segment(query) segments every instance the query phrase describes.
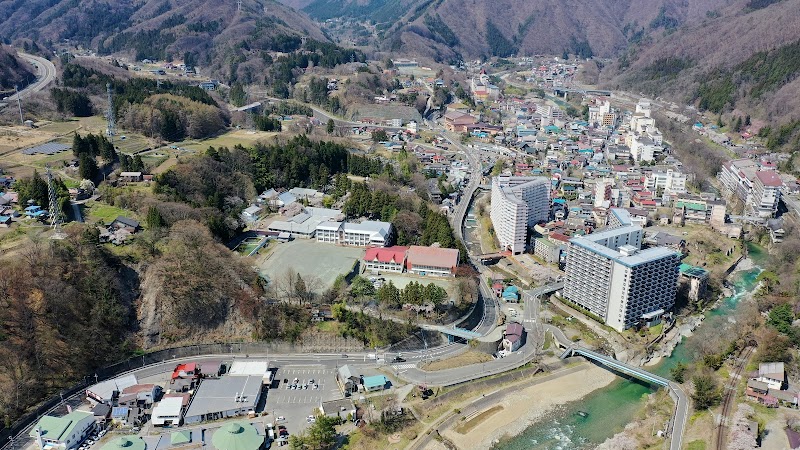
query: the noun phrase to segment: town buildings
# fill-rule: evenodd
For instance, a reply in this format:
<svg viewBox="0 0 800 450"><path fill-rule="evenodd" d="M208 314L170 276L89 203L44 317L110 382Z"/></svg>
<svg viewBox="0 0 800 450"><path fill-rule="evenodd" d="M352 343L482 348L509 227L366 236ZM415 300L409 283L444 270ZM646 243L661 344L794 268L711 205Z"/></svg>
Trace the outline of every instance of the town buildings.
<svg viewBox="0 0 800 450"><path fill-rule="evenodd" d="M224 419L248 414L249 411L254 410L261 396L263 376L226 376L216 379L206 379L201 382L194 395L184 418L186 424L198 423L202 421Z"/></svg>
<svg viewBox="0 0 800 450"><path fill-rule="evenodd" d="M549 220L549 180L544 177L522 177L502 175L493 178L492 183L491 208L490 215L496 234L501 246L510 250L515 254L525 251L528 228L539 222Z"/></svg>
<svg viewBox="0 0 800 450"><path fill-rule="evenodd" d="M677 195L686 193L686 187L687 177L685 173L671 169L664 171L653 171L646 175L644 179L644 188L654 192L662 191L668 194Z"/></svg>
<svg viewBox="0 0 800 450"><path fill-rule="evenodd" d="M643 228L634 225L622 214L613 210L609 217L611 228L584 236L571 238L567 254L565 286L563 292L565 298L588 310L619 331L635 326L644 320L651 321L653 316L662 314L673 307L676 293L679 257L675 251L664 247L657 247L641 250Z"/></svg>
<svg viewBox="0 0 800 450"><path fill-rule="evenodd" d="M723 164L718 178L723 187L723 191L725 195L737 198L745 205L745 212L759 218L767 218L774 217L780 201L783 184L779 174L775 171L773 164L762 163L749 159L737 159Z"/></svg>

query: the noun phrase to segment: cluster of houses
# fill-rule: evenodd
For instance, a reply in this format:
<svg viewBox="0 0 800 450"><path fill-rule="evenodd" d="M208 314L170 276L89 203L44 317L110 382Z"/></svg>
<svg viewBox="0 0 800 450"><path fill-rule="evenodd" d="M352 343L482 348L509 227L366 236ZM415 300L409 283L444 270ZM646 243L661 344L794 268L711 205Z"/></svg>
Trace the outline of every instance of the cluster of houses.
<svg viewBox="0 0 800 450"><path fill-rule="evenodd" d="M64 416L42 416L29 434L36 440L39 450L67 450L88 448L86 442L113 425L121 433L104 444L101 450L145 450L150 446L157 448L210 446L219 450L261 450L274 440L281 446L289 442L285 427L269 423L264 427L255 427L249 420L256 416L255 409L273 382L273 372L268 361L247 359L230 363L210 362L177 364L165 386L139 382L134 374L128 374L97 383L86 389L86 396L92 406L91 411L71 410ZM340 387L349 394L360 391L373 392L387 388L391 385L385 376L353 376L348 366L342 366L337 374L337 380L344 380ZM320 402L316 409L319 414L344 420L359 420L359 411L351 399L344 399ZM148 421L155 427L173 430L165 436L141 438L133 434ZM217 426L211 426L202 430L184 426L221 419L235 419Z"/></svg>
<svg viewBox="0 0 800 450"><path fill-rule="evenodd" d="M769 407L785 406L794 408L798 408L798 398L800 394L796 388L792 388L788 383L783 362L771 362L769 363L761 363L757 372L752 374L747 383L746 392L746 396L748 400L757 402Z"/></svg>

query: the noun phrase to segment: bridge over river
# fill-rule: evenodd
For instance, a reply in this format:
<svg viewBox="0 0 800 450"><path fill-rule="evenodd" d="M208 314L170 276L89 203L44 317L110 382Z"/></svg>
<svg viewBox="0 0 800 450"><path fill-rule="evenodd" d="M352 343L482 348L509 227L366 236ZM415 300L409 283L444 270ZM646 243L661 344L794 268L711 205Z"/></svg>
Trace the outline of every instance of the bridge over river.
<svg viewBox="0 0 800 450"><path fill-rule="evenodd" d="M667 388L676 405L674 413L669 426L671 440L670 445L670 450L681 450L683 437L688 411L688 399L681 386L667 379L638 367L633 366L610 357L574 344L569 344L561 356L562 359L571 356L578 355L597 362L616 371L632 376L657 386Z"/></svg>

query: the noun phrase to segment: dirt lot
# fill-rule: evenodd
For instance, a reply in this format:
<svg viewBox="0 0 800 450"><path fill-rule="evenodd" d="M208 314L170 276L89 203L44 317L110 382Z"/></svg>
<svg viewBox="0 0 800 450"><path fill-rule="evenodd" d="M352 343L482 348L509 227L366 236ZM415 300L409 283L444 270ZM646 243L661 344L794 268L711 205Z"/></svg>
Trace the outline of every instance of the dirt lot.
<svg viewBox="0 0 800 450"><path fill-rule="evenodd" d="M288 271L299 273L306 283L307 288L316 292L321 292L332 286L335 280L339 275L348 273L356 262L364 255L364 249L356 247L345 247L322 243L318 243L314 240L298 239L290 242L274 245L270 251L264 255L257 256L257 264L261 271L268 279L280 284Z"/></svg>
<svg viewBox="0 0 800 450"><path fill-rule="evenodd" d="M434 360L423 364L420 368L429 371L435 371L456 368L474 364L478 364L493 360L492 356L482 352L474 351L471 350L451 358L440 360Z"/></svg>

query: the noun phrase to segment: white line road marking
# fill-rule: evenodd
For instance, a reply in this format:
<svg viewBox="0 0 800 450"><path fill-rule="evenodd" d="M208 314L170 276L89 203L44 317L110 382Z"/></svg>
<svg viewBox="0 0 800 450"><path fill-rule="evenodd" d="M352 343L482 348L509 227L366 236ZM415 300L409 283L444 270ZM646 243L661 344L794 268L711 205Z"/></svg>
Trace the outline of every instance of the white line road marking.
<svg viewBox="0 0 800 450"><path fill-rule="evenodd" d="M409 363L405 364L401 364L393 365L393 366L396 370L400 370L407 369L416 368L416 364L412 363Z"/></svg>

